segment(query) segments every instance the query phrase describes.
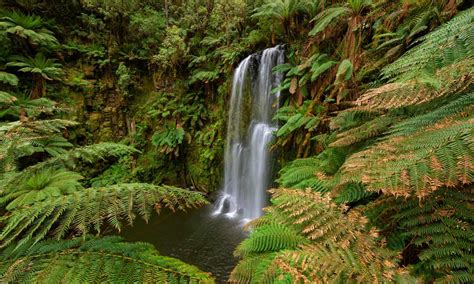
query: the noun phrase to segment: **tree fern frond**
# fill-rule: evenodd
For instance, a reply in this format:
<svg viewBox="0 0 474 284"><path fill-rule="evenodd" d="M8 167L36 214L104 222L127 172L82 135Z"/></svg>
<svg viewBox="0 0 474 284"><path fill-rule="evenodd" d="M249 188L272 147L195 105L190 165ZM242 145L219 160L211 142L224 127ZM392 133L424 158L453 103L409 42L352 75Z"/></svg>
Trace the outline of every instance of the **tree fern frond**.
<svg viewBox="0 0 474 284"><path fill-rule="evenodd" d="M312 20L316 23L315 24L313 28L309 33L310 36L314 36L316 35L325 29L331 24L335 23L338 18L349 14L351 10L347 7L331 7L326 9L325 9Z"/></svg>
<svg viewBox="0 0 474 284"><path fill-rule="evenodd" d="M460 13L451 20L421 39L421 43L407 52L400 58L393 63L387 66L381 71L384 78L392 80L403 74L410 73L414 73L425 68L433 68L430 66L448 58L451 60L443 64L452 63L470 58L474 55L474 35L472 31L474 28L474 7Z"/></svg>
<svg viewBox="0 0 474 284"><path fill-rule="evenodd" d="M313 158L307 158L305 159L298 159L293 161L284 167L280 172L280 177L276 180L281 186L286 187L292 187L305 181L315 177L316 171L320 169L320 163L317 159Z"/></svg>
<svg viewBox="0 0 474 284"><path fill-rule="evenodd" d="M1 247L4 247L19 239L18 246L31 240L37 242L48 236L59 239L70 233L84 236L90 232L95 231L99 233L103 226L107 225L120 231L123 226L122 220L131 225L135 219L137 214L145 220L149 219L153 208L158 213L163 207L172 210L184 210L204 205L208 202L200 193L188 191L168 186L158 186L136 183L138 184L122 184L101 188L90 188L57 197L51 197L32 206L19 207L3 218L5 224L0 234Z"/></svg>
<svg viewBox="0 0 474 284"><path fill-rule="evenodd" d="M135 148L121 144L108 142L104 142L86 146L74 148L59 156L53 157L26 168L20 172L16 172L9 175L3 179L3 187L6 188L14 187L20 180L25 180L49 168L61 168L63 167L70 170L75 170L77 167L79 162L94 163L112 157L121 157L139 152ZM0 162L1 160L1 153L0 155Z"/></svg>
<svg viewBox="0 0 474 284"><path fill-rule="evenodd" d="M274 283L276 274L280 274L275 270L277 269L273 262L276 255L276 253L260 253L260 254L249 256L241 260L233 270L229 278L230 283Z"/></svg>
<svg viewBox="0 0 474 284"><path fill-rule="evenodd" d="M9 212L18 207L31 205L49 198L56 198L62 195L69 194L81 189L82 189L82 185L78 181L84 177L75 172L67 171L63 169L56 170L48 169L30 177L26 180L17 180L15 187L6 189L0 192L0 205L3 205Z"/></svg>
<svg viewBox="0 0 474 284"><path fill-rule="evenodd" d="M388 138L398 136L404 136L412 134L421 129L434 124L444 119L456 119L452 116L464 116L467 114L474 112L474 93L463 95L436 109L428 112L402 121L392 126L388 133Z"/></svg>
<svg viewBox="0 0 474 284"><path fill-rule="evenodd" d="M286 226L278 224L268 224L256 228L252 233L252 237L243 241L235 250L235 255L242 257L257 253L270 252L278 251L284 249L288 249L295 248L299 245L303 244L307 242L305 238L297 234L298 233Z"/></svg>
<svg viewBox="0 0 474 284"><path fill-rule="evenodd" d="M474 275L472 271L474 246L472 242L473 234L474 211L471 205L473 200L472 185L466 188L452 189L444 188L437 190L428 198L421 201L416 198L408 198L402 202L394 197L382 199L380 203L375 205L368 211L377 224L392 224L397 229L385 230L384 234L388 239L397 238L406 243L410 242L419 261L413 265L414 275L425 276L425 282L440 282L449 281L459 283L470 283Z"/></svg>
<svg viewBox="0 0 474 284"><path fill-rule="evenodd" d="M6 92L2 91L0 91L0 104L10 104L16 101L17 99L16 97Z"/></svg>
<svg viewBox="0 0 474 284"><path fill-rule="evenodd" d="M446 186L450 187L459 186L470 183L474 180L474 159L473 118L468 118L452 121L444 121L405 137L395 137L376 144L368 149L350 156L342 167L343 182L360 181L367 185L367 189L371 191L381 191L386 194L405 197L415 194L422 199L437 189Z"/></svg>
<svg viewBox="0 0 474 284"><path fill-rule="evenodd" d="M369 91L360 97L355 103L368 108L374 108L389 109L412 105L416 105L428 102L441 97L459 93L465 90L474 83L474 59L466 59L457 63L445 66L436 71L434 75L429 75L429 77L434 79L436 86L433 87L433 82L429 81L420 81L420 77L403 82L390 83Z"/></svg>
<svg viewBox="0 0 474 284"><path fill-rule="evenodd" d="M175 283L213 283L213 279L209 274L202 272L195 267L184 263L176 259L160 255L149 243L125 243L121 238L113 236L98 238L88 236L84 239L80 238L63 241L44 241L33 245L29 244L25 245L22 250L15 250L14 246L6 248L0 259L0 276L1 282L9 283L13 282L56 283L61 283L65 279L73 283L113 283L122 282L130 277L135 277L136 281L143 283L154 283L158 282Z"/></svg>
<svg viewBox="0 0 474 284"><path fill-rule="evenodd" d="M255 229L247 240L242 243L237 250L237 254L244 257L234 270L230 280L240 283L256 283L258 266L262 258L271 265L265 264L263 271L270 274L273 280L286 283L351 282L379 282L411 280L404 269L397 268L396 253L386 250L379 241L377 229L367 227L368 220L358 212L352 210L345 214L346 208L333 203L329 197L310 190L275 189L271 191L273 205L264 218L270 221ZM286 240L288 232L292 232L293 239L297 236L304 237L305 241L296 242L286 246L279 246L282 235ZM268 253L267 247L276 248L273 253Z"/></svg>
<svg viewBox="0 0 474 284"><path fill-rule="evenodd" d="M336 141L332 142L329 146L334 147L342 147L347 146L367 140L378 136L388 129L391 124L395 121L395 116L385 115L376 118L358 127L352 128L344 132L337 134Z"/></svg>
<svg viewBox="0 0 474 284"><path fill-rule="evenodd" d="M349 184L345 184L342 188L337 191L337 195L334 199L334 203L335 202L339 204L344 203L348 203L357 202L367 198L368 197L372 196L375 194L372 192L368 192L363 185L364 184L358 183L347 183Z"/></svg>
<svg viewBox="0 0 474 284"><path fill-rule="evenodd" d="M368 110L370 109L364 109L352 108L345 111L340 112L336 117L332 118L330 122L330 126L331 130L335 130L344 131L352 128L357 127L377 117L382 114L378 111Z"/></svg>

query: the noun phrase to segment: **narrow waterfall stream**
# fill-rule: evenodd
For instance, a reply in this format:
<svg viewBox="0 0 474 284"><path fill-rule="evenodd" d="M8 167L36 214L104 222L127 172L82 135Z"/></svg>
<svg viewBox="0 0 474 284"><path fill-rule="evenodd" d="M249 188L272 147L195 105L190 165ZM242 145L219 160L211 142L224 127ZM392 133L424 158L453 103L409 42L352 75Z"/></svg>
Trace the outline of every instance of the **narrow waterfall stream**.
<svg viewBox="0 0 474 284"><path fill-rule="evenodd" d="M238 217L246 221L260 217L267 200L266 191L270 185L271 171L269 150L267 146L272 139L273 133L276 129L276 123L272 121L272 117L278 106L279 93L274 93L270 91L281 83L282 75L272 73L273 67L284 62L284 51L282 46L277 46L249 56L240 63L234 74L228 121L227 143L225 153L225 171L223 191L217 203L215 215L224 213L229 217Z"/></svg>

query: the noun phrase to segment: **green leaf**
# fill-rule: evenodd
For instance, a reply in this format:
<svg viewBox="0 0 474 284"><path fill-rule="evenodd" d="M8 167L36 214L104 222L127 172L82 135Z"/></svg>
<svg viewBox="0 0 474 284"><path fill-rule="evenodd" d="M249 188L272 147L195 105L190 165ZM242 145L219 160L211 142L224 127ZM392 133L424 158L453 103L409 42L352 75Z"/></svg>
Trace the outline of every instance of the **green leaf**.
<svg viewBox="0 0 474 284"><path fill-rule="evenodd" d="M18 77L16 75L9 73L1 71L0 72L0 82L3 82L9 84L13 86L17 86L19 81Z"/></svg>

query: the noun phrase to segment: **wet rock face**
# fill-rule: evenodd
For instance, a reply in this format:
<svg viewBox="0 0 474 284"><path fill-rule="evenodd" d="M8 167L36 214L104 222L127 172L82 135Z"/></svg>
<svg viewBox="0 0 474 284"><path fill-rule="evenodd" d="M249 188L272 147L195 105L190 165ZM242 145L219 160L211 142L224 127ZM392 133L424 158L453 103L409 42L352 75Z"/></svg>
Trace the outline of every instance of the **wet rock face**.
<svg viewBox="0 0 474 284"><path fill-rule="evenodd" d="M95 142L106 141L116 141L127 135L126 114L126 105L125 100L122 95L115 92L108 92L106 93L98 93L94 95L86 101L86 109L91 109L91 111L85 112L86 126L92 135L91 139Z"/></svg>

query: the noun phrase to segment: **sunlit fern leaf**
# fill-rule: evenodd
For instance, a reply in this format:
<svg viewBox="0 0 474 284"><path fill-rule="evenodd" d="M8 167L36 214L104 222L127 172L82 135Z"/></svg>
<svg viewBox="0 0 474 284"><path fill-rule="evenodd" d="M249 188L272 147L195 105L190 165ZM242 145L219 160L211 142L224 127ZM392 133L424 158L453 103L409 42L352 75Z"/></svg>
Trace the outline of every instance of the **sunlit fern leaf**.
<svg viewBox="0 0 474 284"><path fill-rule="evenodd" d="M415 78L404 82L398 82L386 84L378 88L368 91L357 100L356 104L373 109L389 109L412 105L417 105L429 102L438 98L454 94L461 93L469 88L474 82L474 59L464 59L466 60L445 66L437 70L431 77L439 87L433 87L433 82L425 81L421 81L420 77Z"/></svg>
<svg viewBox="0 0 474 284"><path fill-rule="evenodd" d="M287 223L301 228L301 233L311 240L311 244L300 246L300 249L283 251L277 255L276 264L281 270L291 275L293 281L307 281L307 283L336 281L338 279L343 282L353 280L361 282L380 281L384 282L397 276L404 278L406 272L399 269L394 261L395 254L387 250L379 243L377 230L366 228L367 219L354 210L343 215L345 208L334 204L329 197L310 191L279 189L273 191L273 205L287 214Z"/></svg>
<svg viewBox="0 0 474 284"><path fill-rule="evenodd" d="M317 240L324 243L328 240L338 241L347 237L344 236L345 230L344 219L340 218L343 208L330 201L329 196L321 196L321 194L310 190L281 189L272 190L272 202L278 211L287 216L287 219L283 221L286 225L295 226L304 235L309 239L313 241Z"/></svg>
<svg viewBox="0 0 474 284"><path fill-rule="evenodd" d="M307 240L295 247L287 247L271 254L252 251L245 255L238 248L237 253L244 256L234 270L231 280L238 283L256 283L257 275L257 270L264 275L271 275L273 281L285 283L354 282L369 282L414 281L407 274L405 270L398 268L396 253L387 250L380 241L377 230L367 227L368 220L353 209L345 214L346 208L335 204L328 196L323 196L319 193L309 190L275 189L271 191L273 205L264 217L265 221L253 231L248 240L244 241L241 245L258 242L260 235L259 228L270 228L280 232L266 231L264 235L266 240L270 238L269 234L273 234L274 239L290 229ZM257 269L259 263L270 263L262 267Z"/></svg>
<svg viewBox="0 0 474 284"><path fill-rule="evenodd" d="M299 235L293 230L287 226L276 224L267 224L257 228L252 232L251 237L245 240L236 248L235 253L237 256L244 257L255 253L272 252L284 249L295 248L299 245L303 244L307 242L305 238Z"/></svg>
<svg viewBox="0 0 474 284"><path fill-rule="evenodd" d="M440 63L445 66L448 63L453 63L470 58L474 55L474 33L472 32L474 28L474 7L460 13L451 20L443 25L433 32L430 33L420 40L422 42L407 52L400 58L393 63L387 66L382 71L383 78L389 78L392 80L403 74L411 73L414 74L425 68L432 68L441 61L449 58L448 62ZM459 51L455 54L451 53L453 51Z"/></svg>
<svg viewBox="0 0 474 284"><path fill-rule="evenodd" d="M174 187L135 183L136 184L121 184L100 188L90 188L57 197L51 197L40 202L36 202L34 206L28 206L17 208L3 219L5 225L0 232L0 245L4 247L18 240L18 245L31 241L37 242L48 236L57 239L63 238L66 234L71 233L84 236L90 232L100 233L102 227L106 225L120 231L125 224L132 224L137 215L145 220L149 219L153 210L159 213L162 208L167 208L171 210L184 210L201 206L207 203L202 194L180 189Z"/></svg>
<svg viewBox="0 0 474 284"><path fill-rule="evenodd" d="M366 185L368 190L377 192L381 190L384 194L407 197L414 194L420 198L424 198L437 189L445 186L453 187L471 183L474 179L474 152L473 125L474 121L472 117L443 121L405 137L394 137L378 143L349 157L342 167L343 182L353 181L357 182L361 181Z"/></svg>
<svg viewBox="0 0 474 284"><path fill-rule="evenodd" d="M208 274L201 271L197 268L170 257L162 256L148 243L126 243L119 237L111 236L100 238L87 236L83 239L45 241L32 245L28 243L21 247L10 246L5 249L0 257L0 281L4 283L61 283L65 281L71 283L116 283L121 282L138 283L214 283L213 278Z"/></svg>
<svg viewBox="0 0 474 284"><path fill-rule="evenodd" d="M387 282L394 283L412 283L416 280L409 275L407 271L398 267L394 253L379 246L374 235L356 233L356 238L352 247L342 247L337 243L326 245L314 244L303 246L300 250L286 251L279 254L275 261L275 265L282 271L290 275L294 283L383 283Z"/></svg>

